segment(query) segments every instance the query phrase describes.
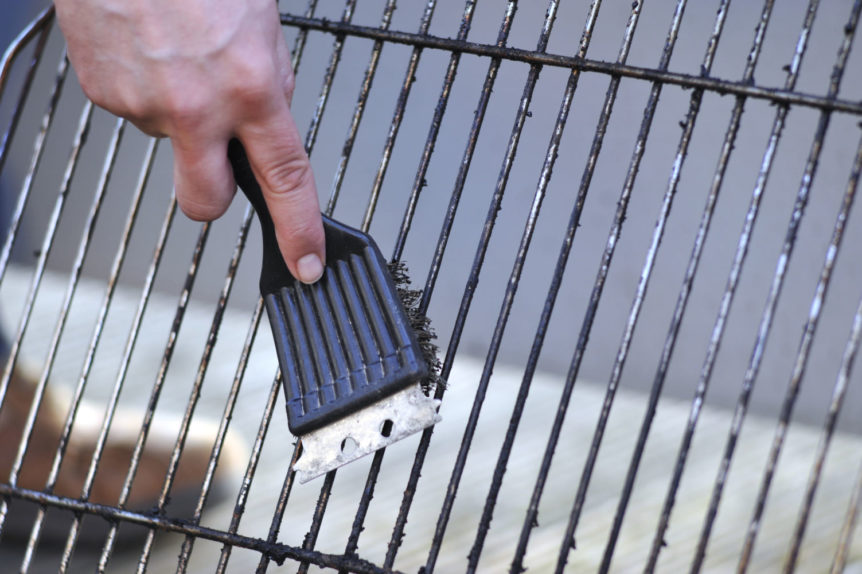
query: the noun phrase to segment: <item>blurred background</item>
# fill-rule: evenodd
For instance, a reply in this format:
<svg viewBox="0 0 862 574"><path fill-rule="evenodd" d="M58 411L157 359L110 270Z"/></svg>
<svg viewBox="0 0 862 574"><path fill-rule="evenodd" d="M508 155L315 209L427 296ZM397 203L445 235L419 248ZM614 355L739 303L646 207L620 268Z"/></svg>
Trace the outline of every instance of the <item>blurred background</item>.
<svg viewBox="0 0 862 574"><path fill-rule="evenodd" d="M619 383L630 410L620 406L618 440L603 447L627 462L654 378L736 98L708 91L703 97L671 211ZM698 381L778 107L749 97L665 382L658 414L670 425L650 444L674 456ZM582 73L494 369L487 413L497 426L476 440L492 463L533 341L609 84L608 74ZM859 144L860 116L836 111L832 115L750 403L764 448L748 459L757 477L792 373L817 284ZM692 92L673 85L664 85L578 377L589 410L570 415L583 426L580 443L588 443L626 326L675 159ZM820 116L818 109L793 105L786 120L705 400L716 417L710 454L717 456L738 398ZM569 368L638 136L651 83L623 77L537 367L551 391L536 391L536 425L551 417ZM457 351L464 379L450 381L468 405L491 341L569 75L568 69L548 66L540 74ZM530 67L508 59L501 63L428 310L442 352L448 348ZM424 287L489 66L489 58L463 54L402 254L417 288ZM857 205L851 213L793 415L812 447L829 409L839 367L862 291L862 219ZM423 53L369 230L387 257L392 253L415 179L450 58L449 52L427 48ZM362 224L412 47L388 43L383 50L334 209L334 217L356 227ZM311 151L322 207L327 205L374 41L348 36ZM24 269L37 258L85 98L69 76L13 256ZM115 119L97 109L57 234L48 265L61 276L70 270ZM83 274L91 280L106 280L148 139L131 129L125 137ZM131 290L141 287L171 192L170 145L162 143L120 281ZM825 96L853 1L836 0L820 4L795 91ZM13 198L24 181L63 41L54 30L3 173L3 200ZM769 25L753 82L763 88L782 88L806 12L806 1L779 2ZM219 296L246 202L239 200L211 229L192 298L209 307ZM732 2L710 76L737 82L742 74L762 7L760 2ZM302 132L312 126L333 49L332 34L309 32L298 71L293 111ZM698 76L719 2L697 2L688 5L668 69ZM658 66L676 1L646 0L627 63L649 69ZM201 225L177 217L155 287L164 297L175 297L181 288ZM855 369L838 423L853 459L836 461L835 473L848 479L834 508L845 507L850 482L859 465L857 437L862 433L862 374ZM632 3L605 2L587 56L594 61L615 61ZM228 309L244 319L256 303L260 253L255 225L234 285ZM547 53L575 55L589 4L585 1L561 2ZM521 2L516 13L507 46L535 50L546 4ZM478 2L468 41L494 45L507 2L500 1ZM48 3L16 1L4 3L0 39L2 47ZM464 9L462 0L439 0L428 34L455 38ZM851 52L838 99L862 102L862 48ZM390 29L416 33L425 3L400 2ZM380 27L384 0L357 1L351 23ZM606 502L614 504L625 467L618 459L617 473L608 466ZM455 448L467 413L442 410ZM326 2L316 7L315 18L342 20L343 3ZM657 505L664 493L669 465L664 461L655 491L650 491ZM804 482L812 458L809 451L790 472ZM7 93L15 94L26 67L19 64L11 73ZM240 346L244 332L222 331L221 338ZM281 10L301 16L306 6L282 1ZM0 119L6 122L15 99L3 96ZM571 482L581 473L580 455L572 455ZM195 365L202 339L188 352L188 368ZM715 461L701 470L707 484L715 477ZM842 518L825 513L824 521L836 527ZM284 27L291 47L298 28ZM599 541L608 534L606 522L596 529ZM140 359L140 374L157 366ZM655 525L651 513L643 528L649 533ZM572 493L559 494L566 511ZM592 506L609 521L611 510ZM727 554L739 551L739 533ZM177 366L176 380L190 376ZM810 572L823 571L813 557ZM697 499L701 512L708 489ZM486 486L477 478L479 498Z"/></svg>

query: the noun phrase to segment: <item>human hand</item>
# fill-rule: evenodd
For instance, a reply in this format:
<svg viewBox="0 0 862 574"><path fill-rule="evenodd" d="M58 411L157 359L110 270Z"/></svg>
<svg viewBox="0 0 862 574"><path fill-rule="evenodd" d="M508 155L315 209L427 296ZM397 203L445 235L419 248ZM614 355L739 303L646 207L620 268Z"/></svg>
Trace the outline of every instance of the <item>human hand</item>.
<svg viewBox="0 0 862 574"><path fill-rule="evenodd" d="M55 0L57 16L68 45L68 55L86 95L96 104L128 120L150 135L170 138L174 149L174 173L177 201L185 213L194 220L212 220L226 212L236 188L227 156L227 143L234 136L242 142L273 219L280 248L290 272L304 283L315 282L322 274L325 261L324 236L312 169L289 108L294 82L288 51L283 38L275 1L266 0Z"/></svg>

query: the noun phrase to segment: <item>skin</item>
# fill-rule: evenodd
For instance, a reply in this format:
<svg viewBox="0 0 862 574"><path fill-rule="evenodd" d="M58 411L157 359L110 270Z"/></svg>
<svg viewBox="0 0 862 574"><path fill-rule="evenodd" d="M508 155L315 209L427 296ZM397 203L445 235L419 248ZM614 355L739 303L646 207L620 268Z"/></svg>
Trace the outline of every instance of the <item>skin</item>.
<svg viewBox="0 0 862 574"><path fill-rule="evenodd" d="M131 122L147 134L171 139L174 153L174 173L177 201L186 215L195 220L213 220L228 209L236 188L226 153L228 141L235 136L243 143L273 219L281 251L292 275L309 284L321 277L325 260L324 237L312 168L288 106L295 86L286 43L282 35L275 1L265 0L55 0L56 14L67 42L69 58L86 95L99 106Z"/></svg>

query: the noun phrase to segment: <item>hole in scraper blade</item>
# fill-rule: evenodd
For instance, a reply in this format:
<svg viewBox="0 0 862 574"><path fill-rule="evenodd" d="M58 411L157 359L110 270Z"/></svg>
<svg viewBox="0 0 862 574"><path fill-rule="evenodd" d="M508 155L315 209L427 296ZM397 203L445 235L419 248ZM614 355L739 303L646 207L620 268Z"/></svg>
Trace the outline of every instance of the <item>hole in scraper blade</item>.
<svg viewBox="0 0 862 574"><path fill-rule="evenodd" d="M342 441L341 446L341 451L343 455L347 456L351 456L358 448L358 444L355 439L351 437L347 437Z"/></svg>
<svg viewBox="0 0 862 574"><path fill-rule="evenodd" d="M381 424L380 434L384 437L390 437L393 431L394 423L391 419L387 419Z"/></svg>

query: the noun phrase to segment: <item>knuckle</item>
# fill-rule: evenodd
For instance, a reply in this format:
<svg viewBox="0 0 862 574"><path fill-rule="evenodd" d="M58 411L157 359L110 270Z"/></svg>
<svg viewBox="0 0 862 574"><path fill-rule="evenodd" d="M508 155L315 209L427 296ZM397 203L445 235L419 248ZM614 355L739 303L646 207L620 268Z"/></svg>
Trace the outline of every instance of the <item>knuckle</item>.
<svg viewBox="0 0 862 574"><path fill-rule="evenodd" d="M253 58L249 59L238 64L239 68L235 77L236 81L232 90L234 99L242 106L248 109L257 109L266 104L271 97L273 90L273 72L268 65Z"/></svg>
<svg viewBox="0 0 862 574"><path fill-rule="evenodd" d="M180 90L172 89L165 91L162 97L161 112L178 132L185 132L197 129L205 119L208 106L206 99Z"/></svg>
<svg viewBox="0 0 862 574"><path fill-rule="evenodd" d="M307 158L304 153L300 156L269 166L265 166L262 172L262 177L266 186L274 193L278 195L287 195L307 188L313 183L313 174Z"/></svg>

